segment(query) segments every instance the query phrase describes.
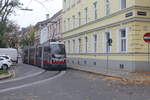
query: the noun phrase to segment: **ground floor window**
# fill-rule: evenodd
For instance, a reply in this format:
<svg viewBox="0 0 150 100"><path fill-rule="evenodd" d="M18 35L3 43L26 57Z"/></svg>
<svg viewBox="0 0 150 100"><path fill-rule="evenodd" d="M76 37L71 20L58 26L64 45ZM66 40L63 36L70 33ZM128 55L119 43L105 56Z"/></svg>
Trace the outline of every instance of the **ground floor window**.
<svg viewBox="0 0 150 100"><path fill-rule="evenodd" d="M111 33L111 31L105 31L104 34L93 34L80 37L75 37L78 39L67 40L63 43L66 45L66 49L68 53L92 53L90 52L95 53L99 53L97 52L101 50L98 50L98 48L102 48L104 52L102 53L111 53L112 51L112 45L114 50L116 48L114 47L115 45L119 53L120 52L127 52L128 41L126 40L128 40L127 36L128 36L127 32L127 28L120 28L122 29L118 29L116 33ZM117 41L113 40L112 41L112 36L116 37ZM98 37L100 37L103 36L103 42L100 42L101 39ZM102 45L103 45L103 47L99 47ZM113 42L115 43L113 46ZM116 34L115 36L113 35ZM117 47L116 45L117 42Z"/></svg>
<svg viewBox="0 0 150 100"><path fill-rule="evenodd" d="M73 40L73 52L74 54L76 49L75 46L76 48L75 40Z"/></svg>
<svg viewBox="0 0 150 100"><path fill-rule="evenodd" d="M104 40L105 44L104 42L105 46L104 48L106 53L110 53L111 51L111 39L112 41L111 37L110 32L105 32L105 37L104 35L105 40L104 38L105 42Z"/></svg>
<svg viewBox="0 0 150 100"><path fill-rule="evenodd" d="M70 46L70 40L68 40L68 52L69 54L71 50L69 49L71 49Z"/></svg>
<svg viewBox="0 0 150 100"><path fill-rule="evenodd" d="M120 29L119 32L119 48L121 52L126 52L127 50L127 34L126 29Z"/></svg>
<svg viewBox="0 0 150 100"><path fill-rule="evenodd" d="M79 40L79 53L83 52L82 51L82 42L80 38Z"/></svg>
<svg viewBox="0 0 150 100"><path fill-rule="evenodd" d="M85 40L85 53L89 52L88 51L88 37L86 35Z"/></svg>
<svg viewBox="0 0 150 100"><path fill-rule="evenodd" d="M93 36L94 40L94 53L98 52L97 51L97 35L95 35Z"/></svg>

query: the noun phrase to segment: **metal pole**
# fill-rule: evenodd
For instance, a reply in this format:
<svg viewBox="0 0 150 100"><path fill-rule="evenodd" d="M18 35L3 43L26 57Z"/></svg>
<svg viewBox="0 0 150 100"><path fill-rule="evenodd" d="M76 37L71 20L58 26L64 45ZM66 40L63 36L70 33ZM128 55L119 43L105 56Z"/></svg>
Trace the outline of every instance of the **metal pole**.
<svg viewBox="0 0 150 100"><path fill-rule="evenodd" d="M150 62L150 42L148 42L148 65Z"/></svg>
<svg viewBox="0 0 150 100"><path fill-rule="evenodd" d="M109 52L109 48L108 39L107 42L107 51L106 49L107 53L107 73L108 73L109 61L108 62L109 56L108 57Z"/></svg>
<svg viewBox="0 0 150 100"><path fill-rule="evenodd" d="M108 50L107 52L107 74L108 72Z"/></svg>

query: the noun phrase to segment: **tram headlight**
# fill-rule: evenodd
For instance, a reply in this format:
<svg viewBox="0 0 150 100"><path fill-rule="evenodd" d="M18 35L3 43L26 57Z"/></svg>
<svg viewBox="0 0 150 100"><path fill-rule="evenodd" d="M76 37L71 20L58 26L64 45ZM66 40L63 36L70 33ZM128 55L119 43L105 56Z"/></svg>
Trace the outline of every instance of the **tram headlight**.
<svg viewBox="0 0 150 100"><path fill-rule="evenodd" d="M53 54L52 57L55 58L65 58L65 55L63 55Z"/></svg>

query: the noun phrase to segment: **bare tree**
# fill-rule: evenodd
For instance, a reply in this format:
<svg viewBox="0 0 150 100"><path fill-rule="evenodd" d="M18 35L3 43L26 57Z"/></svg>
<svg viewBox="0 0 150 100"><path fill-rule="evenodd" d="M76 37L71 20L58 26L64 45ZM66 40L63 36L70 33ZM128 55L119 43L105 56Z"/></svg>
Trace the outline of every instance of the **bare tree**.
<svg viewBox="0 0 150 100"><path fill-rule="evenodd" d="M20 5L19 0L0 0L0 22L6 22L7 19L9 15L13 13L14 9L20 6L21 4Z"/></svg>
<svg viewBox="0 0 150 100"><path fill-rule="evenodd" d="M8 18L8 16L12 14L15 10L15 8L17 8L21 7L21 3L19 3L19 0L0 0L0 47L6 47L6 43L7 44L5 40L7 40L4 38L7 38L6 35L3 35L12 29L10 28L14 29L12 28L14 27L10 26Z"/></svg>

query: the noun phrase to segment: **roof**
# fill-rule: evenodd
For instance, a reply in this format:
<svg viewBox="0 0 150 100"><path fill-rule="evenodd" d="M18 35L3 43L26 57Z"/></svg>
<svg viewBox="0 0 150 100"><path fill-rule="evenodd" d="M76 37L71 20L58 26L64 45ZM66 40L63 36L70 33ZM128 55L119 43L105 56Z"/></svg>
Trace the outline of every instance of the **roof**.
<svg viewBox="0 0 150 100"><path fill-rule="evenodd" d="M41 26L45 25L50 22L58 16L61 15L63 10L61 10L59 11L50 18L37 23L35 26L36 26L43 25Z"/></svg>

